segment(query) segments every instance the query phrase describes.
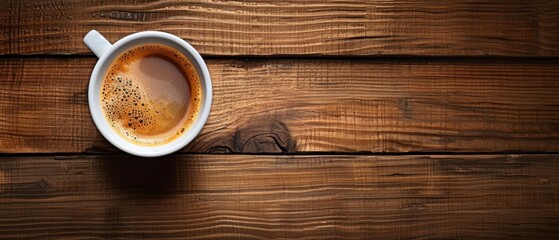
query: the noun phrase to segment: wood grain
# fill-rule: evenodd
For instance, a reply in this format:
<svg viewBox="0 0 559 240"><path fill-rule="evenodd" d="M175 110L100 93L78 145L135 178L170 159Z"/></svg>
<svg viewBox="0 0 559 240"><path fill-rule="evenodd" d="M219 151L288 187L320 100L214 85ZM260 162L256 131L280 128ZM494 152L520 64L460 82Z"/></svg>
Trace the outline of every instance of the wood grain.
<svg viewBox="0 0 559 240"><path fill-rule="evenodd" d="M91 54L82 42L83 35L91 29L97 29L113 41L140 30L158 30L170 32L188 40L203 54L228 56L249 55L378 55L457 56L559 56L559 2L543 0L495 0L482 2L475 0L441 1L367 1L361 0L339 1L325 1L321 0L301 1L258 0L248 1L225 1L221 0L189 1L168 0L164 1L130 0L110 1L110 5L103 1L91 0L20 1L10 0L0 2L0 54Z"/></svg>
<svg viewBox="0 0 559 240"><path fill-rule="evenodd" d="M278 153L313 152L404 152L427 151L434 152L559 151L559 62L555 60L517 60L495 59L484 61L463 59L398 60L359 60L353 59L331 60L254 60L208 59L208 63L213 80L214 98L211 115L201 134L185 151L193 152ZM66 59L56 58L33 58L19 59L5 58L0 61L0 152L64 152L107 151L114 150L97 131L92 122L87 103L87 86L95 58Z"/></svg>
<svg viewBox="0 0 559 240"><path fill-rule="evenodd" d="M556 239L559 234L559 156L553 155L407 156L300 156L176 155L158 159L144 159L125 156L7 157L0 159L0 238L15 239L88 238L139 238L176 239L188 237L211 238L312 238L347 239L368 238L397 239L464 239L478 238L505 239Z"/></svg>

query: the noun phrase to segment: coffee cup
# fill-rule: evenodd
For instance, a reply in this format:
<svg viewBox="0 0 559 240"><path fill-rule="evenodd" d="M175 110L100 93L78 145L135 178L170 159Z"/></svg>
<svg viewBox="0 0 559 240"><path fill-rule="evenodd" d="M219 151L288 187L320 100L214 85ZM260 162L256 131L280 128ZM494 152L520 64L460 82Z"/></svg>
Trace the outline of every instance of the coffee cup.
<svg viewBox="0 0 559 240"><path fill-rule="evenodd" d="M93 121L100 132L110 143L125 152L142 157L154 157L166 155L182 149L200 133L209 116L212 100L212 86L209 71L202 57L192 46L182 39L172 34L156 31L147 31L131 34L112 44L96 30L91 30L84 38L85 45L99 58L91 74L88 90L88 102ZM182 75L186 82L179 81Z"/></svg>

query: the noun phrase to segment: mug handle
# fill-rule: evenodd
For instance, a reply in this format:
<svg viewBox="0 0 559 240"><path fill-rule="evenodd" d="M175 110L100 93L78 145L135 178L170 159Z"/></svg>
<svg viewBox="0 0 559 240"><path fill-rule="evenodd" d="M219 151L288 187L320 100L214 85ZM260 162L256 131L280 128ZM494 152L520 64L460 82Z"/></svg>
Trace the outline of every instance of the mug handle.
<svg viewBox="0 0 559 240"><path fill-rule="evenodd" d="M86 34L83 40L83 41L88 48L99 58L112 46L110 42L105 38L97 31L96 30L92 30Z"/></svg>

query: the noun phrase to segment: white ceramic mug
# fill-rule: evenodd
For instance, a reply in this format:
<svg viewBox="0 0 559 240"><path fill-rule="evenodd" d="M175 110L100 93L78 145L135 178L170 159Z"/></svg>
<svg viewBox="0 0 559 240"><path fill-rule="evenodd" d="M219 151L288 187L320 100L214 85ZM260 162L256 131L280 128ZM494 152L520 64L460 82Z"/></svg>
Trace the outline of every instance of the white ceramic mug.
<svg viewBox="0 0 559 240"><path fill-rule="evenodd" d="M212 101L212 87L209 72L205 63L200 55L192 46L182 39L174 35L167 33L155 31L147 31L135 33L127 36L119 40L113 45L98 32L92 29L83 39L85 44L99 59L95 66L91 75L88 90L88 99L90 111L94 122L98 129L105 138L115 146L120 149L131 154L144 157L156 157L172 153L184 147L194 139L199 133L203 127L209 115ZM187 56L195 68L199 76L202 93L200 109L196 118L190 128L179 137L172 141L161 145L153 146L147 146L137 145L124 139L111 128L104 115L101 108L100 93L103 79L109 67L117 57L126 51L136 46L145 44L161 44L174 48Z"/></svg>

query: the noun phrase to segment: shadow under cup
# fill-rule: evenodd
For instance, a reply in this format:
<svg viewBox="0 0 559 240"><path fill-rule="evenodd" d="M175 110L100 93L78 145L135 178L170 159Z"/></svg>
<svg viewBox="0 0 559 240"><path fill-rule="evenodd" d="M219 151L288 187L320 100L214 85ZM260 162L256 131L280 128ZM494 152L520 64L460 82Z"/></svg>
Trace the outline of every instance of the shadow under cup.
<svg viewBox="0 0 559 240"><path fill-rule="evenodd" d="M190 45L185 41L178 37L168 33L153 31L146 31L133 34L123 38L113 45L109 45L96 64L91 76L88 92L88 101L93 120L99 130L106 139L119 149L134 155L146 157L155 157L169 154L179 150L184 147L189 143L199 134L209 115L212 98L212 89L210 76L206 65L199 53ZM108 121L104 115L100 98L102 89L103 80L111 64L120 56L129 50L136 47L149 44L163 45L176 50L186 56L194 68L199 77L201 94L200 107L198 113L194 116L194 120L188 129L187 129L175 139L171 141L157 145L152 146L135 144L125 139L113 130ZM98 55L98 52L93 51ZM105 39L99 34L101 38Z"/></svg>

